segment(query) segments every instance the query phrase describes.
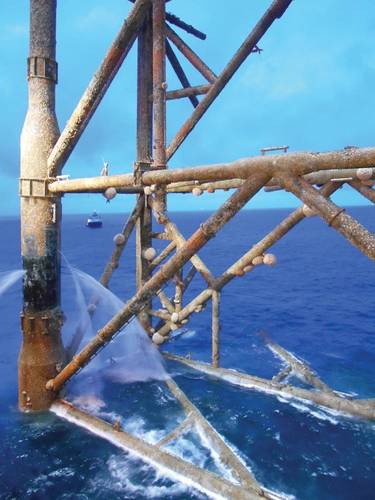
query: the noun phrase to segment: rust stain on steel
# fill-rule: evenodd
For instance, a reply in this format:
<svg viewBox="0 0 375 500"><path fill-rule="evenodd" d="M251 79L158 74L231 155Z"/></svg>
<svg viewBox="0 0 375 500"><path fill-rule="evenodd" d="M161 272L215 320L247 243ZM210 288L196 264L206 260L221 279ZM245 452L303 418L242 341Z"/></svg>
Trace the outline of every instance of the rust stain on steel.
<svg viewBox="0 0 375 500"><path fill-rule="evenodd" d="M101 347L110 341L115 334L136 314L140 311L146 301L163 286L166 282L172 278L177 271L243 207L251 197L255 195L269 179L268 174L258 173L248 180L222 205L220 209L203 224L170 259L166 264L147 281L127 303L121 311L113 317L68 365L53 379L48 382L47 388L56 391L81 368L85 366Z"/></svg>

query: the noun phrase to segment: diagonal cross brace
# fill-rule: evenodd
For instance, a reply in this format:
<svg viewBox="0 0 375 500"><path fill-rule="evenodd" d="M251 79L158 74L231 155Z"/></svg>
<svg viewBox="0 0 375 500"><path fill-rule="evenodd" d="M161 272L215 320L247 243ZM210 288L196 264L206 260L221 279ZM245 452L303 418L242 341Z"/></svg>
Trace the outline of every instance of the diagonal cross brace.
<svg viewBox="0 0 375 500"><path fill-rule="evenodd" d="M227 84L241 65L252 52L260 40L276 19L281 17L293 0L274 0L271 5L248 36L244 42L213 84L211 88L194 111L191 116L179 130L167 149L167 160L171 159L172 157L198 122Z"/></svg>
<svg viewBox="0 0 375 500"><path fill-rule="evenodd" d="M94 113L132 46L137 36L140 27L151 4L151 0L137 0L133 8L124 22L116 38L110 48L100 67L96 72L61 134L52 151L48 159L49 176L54 177L58 174L69 157Z"/></svg>
<svg viewBox="0 0 375 500"><path fill-rule="evenodd" d="M148 280L126 304L123 309L112 318L97 334L63 369L55 378L48 381L46 385L47 389L57 391L76 373L86 365L120 330L130 319L142 309L145 303L155 293L168 281L174 276L176 272L224 226L269 180L269 174L259 173L248 179L220 208L216 213L212 215L160 269Z"/></svg>
<svg viewBox="0 0 375 500"><path fill-rule="evenodd" d="M352 245L356 247L371 260L375 260L375 235L371 233L354 218L345 213L345 211L323 196L305 180L301 177L297 177L283 173L281 177L286 190L291 192L307 205L316 211L318 215L347 239Z"/></svg>

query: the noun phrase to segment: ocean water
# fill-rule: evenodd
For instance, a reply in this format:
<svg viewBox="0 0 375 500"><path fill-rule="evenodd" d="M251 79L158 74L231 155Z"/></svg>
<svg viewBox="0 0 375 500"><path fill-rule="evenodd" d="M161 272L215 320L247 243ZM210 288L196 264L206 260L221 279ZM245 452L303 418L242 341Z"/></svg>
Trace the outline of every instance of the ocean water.
<svg viewBox="0 0 375 500"><path fill-rule="evenodd" d="M266 377L274 375L282 365L263 343L257 332L264 329L281 345L309 363L324 381L335 389L365 398L375 397L375 271L374 264L316 217L302 222L271 250L279 259L275 267L260 266L251 273L235 280L224 289L221 305L222 365ZM268 488L302 499L373 499L375 490L375 423L347 417L300 402L290 402L257 392L238 388L170 362L166 369L201 411L252 470L258 480ZM17 359L20 343L19 313L21 309L21 289L19 281L0 298L0 499L81 499L206 498L204 494L180 484L128 453L51 413L34 416L19 413L17 409ZM109 421L121 419L124 429L155 443L183 419L183 412L160 380L127 382L107 377L89 378L84 369L67 388L66 397ZM98 230L86 229L84 216L65 216L63 228L63 252L69 264L98 279L113 246L112 239L124 223L124 215L103 215L104 227ZM199 254L216 276L288 214L287 210L242 211ZM192 318L186 334L165 345L166 350L180 354L191 353L195 359L208 361L210 357L210 305ZM0 274L20 268L18 222L16 218L0 218ZM215 461L196 434L188 433L168 448L173 452L211 470L218 470ZM134 241L132 237L110 287L123 302L134 292ZM63 265L63 308L68 319L63 332L65 342L69 341L79 314L74 281L68 267ZM185 236L189 236L209 214L201 212L170 214ZM347 209L374 233L375 221L372 207ZM204 288L201 277L194 277L186 301ZM156 240L155 247L161 249L162 243ZM114 342L123 342L119 336Z"/></svg>

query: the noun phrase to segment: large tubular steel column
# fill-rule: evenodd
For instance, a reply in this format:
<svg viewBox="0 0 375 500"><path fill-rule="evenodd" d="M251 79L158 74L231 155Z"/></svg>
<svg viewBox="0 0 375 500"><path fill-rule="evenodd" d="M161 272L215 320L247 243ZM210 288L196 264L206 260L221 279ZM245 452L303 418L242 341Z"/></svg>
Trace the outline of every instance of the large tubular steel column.
<svg viewBox="0 0 375 500"><path fill-rule="evenodd" d="M137 87L138 91L137 98L137 160L135 174L138 180L141 178L142 172L147 170L151 167L152 147L152 101L149 99L152 94L152 8L150 8L138 37L138 76ZM151 236L152 228L152 221L151 210L146 203L136 223L136 281L137 291L141 288L144 283L149 277L151 273L149 263L144 256L144 250L152 246L152 240ZM150 317L147 311L151 306L151 300L149 300L148 306L139 313L139 319L147 331L151 325ZM138 199L144 195L138 195Z"/></svg>
<svg viewBox="0 0 375 500"><path fill-rule="evenodd" d="M38 411L48 409L58 394L45 390L46 381L59 372L64 362L64 351L61 340L60 331L62 320L60 308L60 232L61 204L59 195L49 195L46 180L48 174L47 159L59 135L58 125L55 113L55 85L57 81L57 64L55 60L56 30L56 0L30 0L30 52L28 60L29 105L21 137L21 176L20 183L21 205L21 238L23 265L25 272L23 287L23 296L24 300L22 318L23 341L19 358L19 408L24 411Z"/></svg>

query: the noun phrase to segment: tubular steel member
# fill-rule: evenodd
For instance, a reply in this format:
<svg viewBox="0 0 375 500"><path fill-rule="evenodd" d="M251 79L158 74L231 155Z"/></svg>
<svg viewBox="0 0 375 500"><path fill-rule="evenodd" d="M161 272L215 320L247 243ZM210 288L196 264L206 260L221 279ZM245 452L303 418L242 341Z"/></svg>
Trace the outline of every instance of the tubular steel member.
<svg viewBox="0 0 375 500"><path fill-rule="evenodd" d="M166 48L165 25L166 14L165 9L165 0L153 0L153 135L153 156L152 169L167 169L166 156L166 91L167 87L166 78ZM162 207L162 211L166 211L166 197L164 188L156 186L155 198L160 207Z"/></svg>
<svg viewBox="0 0 375 500"><path fill-rule="evenodd" d="M134 179L136 182L140 182L142 173L150 169L151 165L152 149L152 129L153 103L149 98L152 94L153 81L152 56L152 6L149 7L145 20L140 30L138 38L137 83L137 134L136 138L137 148L137 162L135 166ZM144 201L140 214L136 222L136 289L139 290L150 275L151 271L148 260L145 258L144 253L146 249L152 246L152 215L147 203L147 196L138 195L138 203L142 198ZM147 331L151 325L151 320L146 311L152 308L152 302L148 301L146 310L141 311L138 318Z"/></svg>
<svg viewBox="0 0 375 500"><path fill-rule="evenodd" d="M332 227L340 233L364 254L371 259L375 261L375 236L371 233L356 220L345 213L345 209L340 208L332 202L328 200L302 178L289 175L283 173L282 177L285 189L291 192L310 207L316 210L319 215Z"/></svg>
<svg viewBox="0 0 375 500"><path fill-rule="evenodd" d="M195 126L241 65L257 45L262 37L276 19L281 17L293 0L274 0L272 4L248 36L237 52L215 81L207 94L194 111L191 116L185 123L178 132L167 149L167 156L168 160L171 158Z"/></svg>
<svg viewBox="0 0 375 500"><path fill-rule="evenodd" d="M188 418L192 419L199 433L203 434L206 440L210 443L210 447L216 452L221 462L230 468L232 474L245 490L252 491L257 494L266 498L270 498L267 491L260 485L252 474L224 440L221 436L212 426L171 377L165 381L167 386L176 399L180 402Z"/></svg>
<svg viewBox="0 0 375 500"><path fill-rule="evenodd" d="M182 40L174 30L167 26L166 31L167 37L196 69L209 83L214 83L218 77L214 73L194 51Z"/></svg>
<svg viewBox="0 0 375 500"><path fill-rule="evenodd" d="M120 258L134 227L144 208L145 200L144 195L140 195L138 199L135 207L129 217L125 225L122 230L121 234L123 238L120 238L120 241L115 241L115 247L111 256L103 272L99 281L103 286L107 287L114 271L118 266Z"/></svg>
<svg viewBox="0 0 375 500"><path fill-rule="evenodd" d="M23 283L23 306L22 319L23 341L19 358L19 408L24 411L36 411L48 409L57 395L45 390L46 381L58 373L65 361L65 355L61 340L60 329L63 321L60 309L60 234L61 204L59 196L49 194L41 180L48 177L47 159L59 135L59 131L55 111L55 87L57 80L57 64L55 58L56 32L56 0L30 0L30 50L28 62L29 105L21 136L21 176L20 183L21 209L21 249L25 275Z"/></svg>
<svg viewBox="0 0 375 500"><path fill-rule="evenodd" d="M220 367L219 366L220 354L220 292L214 290L212 294L212 366L216 368Z"/></svg>
<svg viewBox="0 0 375 500"><path fill-rule="evenodd" d="M269 180L269 175L260 172L249 179L221 206L219 210L210 217L186 242L137 292L127 303L122 310L111 319L83 349L80 353L76 355L54 379L49 380L46 387L50 390L57 391L77 372L84 367L97 352L105 346L128 321L144 307L146 301L174 276L176 272L216 234Z"/></svg>
<svg viewBox="0 0 375 500"><path fill-rule="evenodd" d="M259 156L244 158L228 163L171 169L171 170L150 171L144 172L141 179L144 186L157 185L166 185L177 182L201 181L205 182L212 181L220 181L232 179L244 179L257 172L267 172L272 177L278 178L283 172L300 176L318 172L320 177L325 170L332 171L332 169L341 170L341 175L346 168L351 172L355 169L369 168L375 166L375 147L348 150L334 151L321 153L301 152L270 156ZM67 180L50 183L49 190L53 193L65 193L102 192L109 187L122 188L129 186L136 187L133 174L121 174L112 176L103 176L88 178ZM312 182L325 182L331 179L331 171L327 179L316 177Z"/></svg>
<svg viewBox="0 0 375 500"><path fill-rule="evenodd" d="M193 106L195 107L199 104L199 100L195 96L200 95L206 94L211 87L210 83L205 85L196 86L190 87L188 86L182 89L179 89L167 92L166 97L167 100L174 100L188 97L192 102L194 102Z"/></svg>
<svg viewBox="0 0 375 500"><path fill-rule="evenodd" d="M154 211L156 218L164 225L166 233L170 236L171 240L176 243L177 248L180 248L186 241L185 239L178 229L175 223L171 221L165 212L161 213L157 211L157 204L152 203L152 207ZM213 281L213 275L198 255L192 255L191 262L207 283L209 285L211 285Z"/></svg>
<svg viewBox="0 0 375 500"><path fill-rule="evenodd" d="M153 97L153 131L154 135L153 154L153 168L159 169L166 168L166 153L165 149L166 143L166 76L165 60L166 56L165 35L165 0L153 0Z"/></svg>
<svg viewBox="0 0 375 500"><path fill-rule="evenodd" d="M137 0L133 8L109 50L99 69L95 74L64 129L53 149L48 159L49 175L53 178L66 162L98 106L125 58L132 46L137 36L139 28L149 7L151 4L151 0Z"/></svg>
<svg viewBox="0 0 375 500"><path fill-rule="evenodd" d="M167 57L179 80L184 89L191 88L191 85L180 63L169 42L166 39L166 53ZM195 95L190 95L188 96L194 108L200 103ZM170 91L166 96L167 99L172 99L178 97L171 97Z"/></svg>
<svg viewBox="0 0 375 500"><path fill-rule="evenodd" d="M346 414L370 420L375 420L375 399L360 399L356 400L343 398L333 391L329 393L324 391L310 390L285 384L237 371L233 369L215 368L208 364L163 352L164 357L169 360L176 361L208 375L224 380L232 384L251 389L260 391L270 395L280 396L281 395L287 398L297 399L311 402L320 406L328 408L342 412Z"/></svg>

